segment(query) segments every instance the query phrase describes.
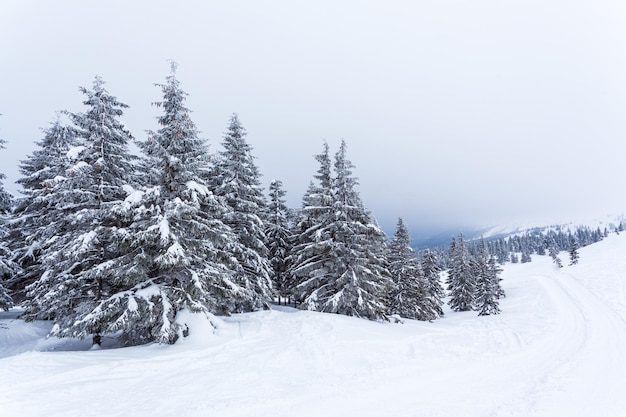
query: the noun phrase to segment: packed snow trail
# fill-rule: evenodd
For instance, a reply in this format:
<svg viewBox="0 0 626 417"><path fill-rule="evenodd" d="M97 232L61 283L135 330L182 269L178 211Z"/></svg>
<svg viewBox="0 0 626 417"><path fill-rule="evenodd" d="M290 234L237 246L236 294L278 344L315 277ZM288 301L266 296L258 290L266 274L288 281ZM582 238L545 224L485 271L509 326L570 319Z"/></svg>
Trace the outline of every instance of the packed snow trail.
<svg viewBox="0 0 626 417"><path fill-rule="evenodd" d="M565 404L577 398L593 398L593 401L582 402L577 409L577 415L626 415L626 397L624 393L626 386L626 363L624 352L626 345L626 323L623 317L581 284L574 276L564 273L561 281L557 276L556 281L575 307L574 317L578 323L574 329L578 338L576 347L568 361L564 359L551 377L553 382L560 389L555 391L555 396L547 408L546 415L556 415L558 404Z"/></svg>
<svg viewBox="0 0 626 417"><path fill-rule="evenodd" d="M46 323L27 324L8 318L0 322L0 417L142 416L218 416L222 417L333 416L495 416L581 416L626 417L626 364L623 351L626 346L626 299L623 273L626 269L626 233L581 250L580 265L557 269L548 257L534 256L532 264L506 264L502 282L508 298L501 300L502 315L477 318L476 312L456 313L447 310L445 318L429 323L406 320L404 324L377 323L348 317L282 308L221 319L216 335L209 332L209 324L194 315L191 336L172 346L155 345L121 349L67 352L61 349L86 349L88 342L42 338Z"/></svg>
<svg viewBox="0 0 626 417"><path fill-rule="evenodd" d="M571 416L626 416L626 400L622 394L626 380L626 364L622 350L626 343L626 325L622 316L582 285L574 275L570 274L565 270L556 270L551 274L533 276L540 283L556 308L553 326L543 339L531 344L517 355L506 356L496 361L494 372L508 372L512 378L521 378L524 386L518 396L508 405L501 407L504 411L502 415L515 415L512 410L518 410L518 415L549 416L562 415L564 409Z"/></svg>

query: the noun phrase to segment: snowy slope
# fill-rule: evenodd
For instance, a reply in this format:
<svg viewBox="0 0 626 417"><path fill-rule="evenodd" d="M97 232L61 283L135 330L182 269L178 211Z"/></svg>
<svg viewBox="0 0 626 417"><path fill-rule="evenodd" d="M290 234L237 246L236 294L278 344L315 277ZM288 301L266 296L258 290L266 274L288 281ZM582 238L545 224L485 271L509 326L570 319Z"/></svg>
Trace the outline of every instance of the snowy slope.
<svg viewBox="0 0 626 417"><path fill-rule="evenodd" d="M557 269L548 257L535 256L530 264L506 264L503 276L507 298L501 301L502 315L478 318L474 312L460 313L446 312L446 317L431 323L408 321L403 324L377 323L341 316L280 308L270 311L237 315L220 321L216 335L208 333L208 325L199 317L190 337L173 346L152 346L92 351L58 351L66 346L74 350L88 347L83 342L42 340L46 324L26 324L9 318L0 320L0 416L218 416L222 417L307 416L626 416L626 280L626 232L580 250L580 264Z"/></svg>
<svg viewBox="0 0 626 417"><path fill-rule="evenodd" d="M618 214L609 214L602 216L590 216L573 218L566 220L538 221L530 221L497 225L486 227L480 230L480 235L486 238L492 237L505 236L522 233L534 229L549 229L559 227L564 230L576 230L578 227L585 226L591 229L599 228L602 230L606 229L610 231L614 231L619 226L620 222L626 222L626 214L620 213Z"/></svg>

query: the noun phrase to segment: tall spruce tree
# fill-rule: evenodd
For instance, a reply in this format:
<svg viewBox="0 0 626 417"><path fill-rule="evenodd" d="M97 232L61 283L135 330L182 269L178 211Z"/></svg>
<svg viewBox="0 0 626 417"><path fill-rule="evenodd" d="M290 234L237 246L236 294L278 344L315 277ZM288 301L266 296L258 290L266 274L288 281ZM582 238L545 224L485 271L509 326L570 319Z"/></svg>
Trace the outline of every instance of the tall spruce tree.
<svg viewBox="0 0 626 417"><path fill-rule="evenodd" d="M220 220L228 214L228 207L212 194L204 182L208 159L205 141L199 138L197 130L184 103L186 95L175 75L176 65L172 62L172 71L164 84L156 84L163 91L163 101L154 104L164 111L158 119L160 130L149 133L148 141L139 143L148 161L142 165L151 171L146 177L154 181L144 188L136 190L113 209L121 216L133 222L118 234L125 253L109 265L109 270L115 272L117 292L102 301L74 325L80 335L89 329L98 328L104 333L120 332L123 342L130 345L150 342L173 343L189 331L179 313L183 310L207 314L211 313L228 314L247 297L246 291L234 282L234 274L241 268L232 254L239 250L236 240L229 227Z"/></svg>
<svg viewBox="0 0 626 417"><path fill-rule="evenodd" d="M438 317L440 307L436 300L431 297L428 281L422 272L414 250L410 246L411 239L409 231L401 218L398 221L395 233L389 245L388 255L389 267L395 286L391 291L390 302L390 309L392 314L396 314L406 318L421 320L432 320Z"/></svg>
<svg viewBox="0 0 626 417"><path fill-rule="evenodd" d="M546 245L548 249L548 253L549 255L557 266L557 267L561 268L563 267L562 262L559 256L558 255L559 253L558 244L554 237L547 237L546 240Z"/></svg>
<svg viewBox="0 0 626 417"><path fill-rule="evenodd" d="M239 284L248 290L252 297L248 297L246 302L238 307L238 311L252 311L262 308L268 308L272 296L271 267L269 262L265 231L266 203L260 183L260 172L255 164L252 149L245 139L246 133L236 113L230 117L229 125L222 142L223 150L216 156L210 179L211 188L216 195L224 199L230 209L226 215L225 222L234 232L241 245L241 250L234 254L243 268L236 279Z"/></svg>
<svg viewBox="0 0 626 417"><path fill-rule="evenodd" d="M4 189L3 180L7 177L2 173L0 173L0 310L9 310L13 305L13 300L4 284L7 281L17 272L17 265L12 261L13 253L7 244L6 244L9 232L7 226L8 217L10 213L12 196ZM7 142L0 138L0 149L4 149L4 144Z"/></svg>
<svg viewBox="0 0 626 417"><path fill-rule="evenodd" d="M44 138L35 144L39 147L20 163L20 172L23 176L16 181L22 186L22 197L16 200L10 238L16 261L21 268L21 273L15 276L10 285L17 300L23 301L26 297L26 288L41 277L45 271L42 258L56 238L64 232L65 203L68 196L64 191L63 184L71 168L75 151L80 151L82 147L78 147L74 133L57 118L48 129L44 130Z"/></svg>
<svg viewBox="0 0 626 417"><path fill-rule="evenodd" d="M483 238L482 236L475 249L475 253L471 260L472 273L475 278L476 283L475 288L475 309L482 315L498 314L500 311L498 305L498 300L504 293L499 283L500 282L499 275L500 270L497 265L495 257L489 255Z"/></svg>
<svg viewBox="0 0 626 417"><path fill-rule="evenodd" d="M454 256L456 256L457 246L456 237L452 236L445 258L445 268L447 269L446 280L445 279L446 289L449 291L452 284L452 276L450 273L450 269L452 265L452 261Z"/></svg>
<svg viewBox="0 0 626 417"><path fill-rule="evenodd" d="M444 303L445 293L441 283L441 268L439 264L439 261L435 252L427 249L422 254L421 269L428 286L428 293L431 299L435 301L434 308L439 316L443 316L444 314L442 307Z"/></svg>
<svg viewBox="0 0 626 417"><path fill-rule="evenodd" d="M129 150L129 142L133 138L119 119L127 105L119 101L104 88L104 81L96 76L92 89L79 88L87 97L84 103L89 109L84 113L66 113L73 123L70 129L77 142L77 147L70 149L74 164L67 170L64 178L53 191L60 197L61 212L58 233L46 249L43 259L45 271L31 286L25 312L25 319L44 318L53 318L55 322L51 334L58 336L85 336L85 329L77 327L78 323L115 290L116 274L108 268L113 260L125 253L120 244L119 232L125 225L123 219L111 209L125 199L128 185L134 183L135 168L133 163L134 157ZM94 335L94 341L98 342L100 330L97 326L86 330Z"/></svg>
<svg viewBox="0 0 626 417"><path fill-rule="evenodd" d="M296 220L293 230L293 245L288 260L290 267L289 271L294 287L291 292L297 302L303 302L308 291L312 291L330 278L324 265L331 259L332 246L332 238L327 227L331 222L332 209L334 197L334 192L332 184L332 166L328 144L324 141L323 152L314 156L319 165L317 172L314 177L317 181L311 182L303 197L301 210L297 213ZM302 291L303 286L307 291Z"/></svg>
<svg viewBox="0 0 626 417"><path fill-rule="evenodd" d="M288 258L291 251L292 243L292 236L289 221L289 210L286 205L284 198L286 193L283 189L283 183L279 180L273 180L269 187L270 202L268 206L267 219L265 231L271 268L271 278L280 303L282 298L290 298L293 285L289 272L289 267Z"/></svg>
<svg viewBox="0 0 626 417"><path fill-rule="evenodd" d="M578 251L579 247L577 239L573 236L570 236L570 243L569 252L570 266L578 264L579 258L579 253Z"/></svg>
<svg viewBox="0 0 626 417"><path fill-rule="evenodd" d="M11 210L12 201L12 197L10 193L5 190L3 182L6 178L6 176L4 173L0 173L0 213L5 214L9 214ZM0 150L5 148L6 141L0 138Z"/></svg>
<svg viewBox="0 0 626 417"><path fill-rule="evenodd" d="M501 313L498 300L504 293L499 283L500 279L498 274L502 271L498 266L494 257L490 256L483 265L483 260L481 260L481 267L477 278L476 289L476 309L479 313L479 316L497 314Z"/></svg>
<svg viewBox="0 0 626 417"><path fill-rule="evenodd" d="M366 211L356 190L357 180L351 175L353 166L347 158L347 147L343 140L341 146L335 157L335 178L329 178L327 146L323 155L317 158L321 163L318 177L320 184L318 189L311 188L305 201L322 205L314 206L321 209L314 220L323 221L305 230L296 249L295 260L292 272L300 280L296 288L302 302L302 308L318 311L337 313L376 320L386 319L388 312L388 292L393 284L385 255L385 236ZM325 195L332 198L330 205L325 205ZM330 180L330 187L323 182ZM305 220L303 224L315 224Z"/></svg>
<svg viewBox="0 0 626 417"><path fill-rule="evenodd" d="M468 311L473 309L474 305L475 290L476 284L471 265L470 258L463 235L461 232L455 242L454 238L451 243L449 256L448 289L450 296L449 304L453 311Z"/></svg>
<svg viewBox="0 0 626 417"><path fill-rule="evenodd" d="M16 274L17 270L15 263L11 260L12 256L10 248L6 245L5 240L8 233L7 229L4 224L4 219L0 219L0 244L0 310L9 310L14 304L13 300L8 290L4 284Z"/></svg>

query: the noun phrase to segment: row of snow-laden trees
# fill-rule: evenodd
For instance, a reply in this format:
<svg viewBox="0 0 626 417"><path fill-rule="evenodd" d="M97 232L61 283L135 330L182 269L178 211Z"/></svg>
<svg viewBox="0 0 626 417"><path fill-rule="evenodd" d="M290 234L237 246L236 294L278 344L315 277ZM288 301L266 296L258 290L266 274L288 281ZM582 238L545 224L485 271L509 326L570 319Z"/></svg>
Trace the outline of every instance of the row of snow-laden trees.
<svg viewBox="0 0 626 417"><path fill-rule="evenodd" d="M237 117L233 115L223 142L224 150L210 161L206 142L200 138L189 111L184 105L186 95L180 87L173 64L172 73L160 87L164 97L156 105L164 112L158 119L160 129L148 133L147 140L138 142L142 156L135 156L128 147L134 139L119 120L127 106L107 92L101 79L97 77L91 89L82 88L88 110L83 113L66 113L72 123L67 127L56 121L47 131L37 150L20 166L25 197L17 200L8 224L9 244L15 269L7 284L15 299L22 299L25 320L46 319L55 320L51 335L78 337L93 335L97 343L104 334L116 334L125 344L138 344L152 341L174 343L187 328L177 319L181 310L219 314L265 309L273 296L264 238L263 196L249 148L243 139L244 131Z"/></svg>
<svg viewBox="0 0 626 417"><path fill-rule="evenodd" d="M468 252L471 257L479 256L485 245L487 254L495 257L497 263L503 265L508 262L515 263L526 263L532 261L532 255L549 256L553 258L555 264L562 267L561 252L566 252L569 259L569 265L577 264L579 260L579 249L600 241L609 235L609 228L605 227L602 231L599 226L594 229L583 225L576 226L566 225L554 225L552 226L540 227L503 237L493 237L486 241L476 239L465 242ZM434 247L430 249L435 252L443 269L447 269L452 259L450 247ZM616 225L611 224L611 230L618 234L625 228L621 222ZM453 238L451 244L452 248L456 243Z"/></svg>
<svg viewBox="0 0 626 417"><path fill-rule="evenodd" d="M307 309L375 319L384 319L390 314L421 320L432 320L441 316L444 293L439 282L440 270L437 259L431 254L423 257L420 263L411 247L409 232L401 219L392 240L387 244L384 234L369 214L355 189L358 180L352 175L353 164L346 158L346 146L344 141L332 160L326 143L322 153L316 156L319 168L304 197L302 207L294 218L290 228L287 216L282 215L282 240L270 239L270 254L282 266L274 271L276 288L280 297L294 300ZM270 208L281 207L287 212L284 202L271 192ZM274 256L280 253L287 253L285 258Z"/></svg>
<svg viewBox="0 0 626 417"><path fill-rule="evenodd" d="M498 314L500 312L498 300L506 295L501 287L499 275L501 271L494 256L488 254L487 246L481 237L473 254L468 249L462 233L456 239L452 239L449 250L448 286L450 293L450 307L456 311L462 311L477 310L480 315Z"/></svg>
<svg viewBox="0 0 626 417"><path fill-rule="evenodd" d="M135 140L119 120L127 106L108 93L97 76L91 89L84 88L86 113L64 112L72 123L54 122L31 155L20 165L23 196L13 201L0 185L1 234L0 255L0 309L21 303L24 320L53 319L52 335L63 337L93 337L98 344L102 335L113 335L128 345L152 342L173 343L188 331L180 311L222 315L265 309L275 298L288 297L306 309L380 320L395 315L429 321L443 315L439 260L428 250L419 261L410 245L410 235L401 220L390 243L367 211L359 196L344 141L332 159L328 146L316 158L320 166L303 199L302 208L294 213L286 207L281 182L271 182L268 204L260 186L260 176L238 116L232 116L219 153L210 156L184 103L187 95L181 88L173 70L160 87L163 97L156 105L162 110L157 131L149 131L146 140L136 141L142 153L135 156L128 147ZM486 255L461 275L451 268L449 285L453 310L477 309L481 314L497 313L498 270ZM457 305L458 292L472 299L470 304ZM472 274L473 290L467 296L467 274Z"/></svg>
<svg viewBox="0 0 626 417"><path fill-rule="evenodd" d="M593 229L583 225L575 227L553 226L533 229L506 237L493 238L486 242L483 238L467 242L462 234L452 239L449 247L432 248L424 252L425 257L427 253L434 252L442 269L447 269L447 281L450 298L448 302L454 311L478 310L479 315L499 314L498 300L505 295L499 283L500 265L507 263L526 263L532 261L531 254L549 255L559 268L563 267L560 253L564 251L568 254L570 267L579 263L579 248L598 242L609 234L608 227L603 230L599 228ZM621 222L613 230L619 234L624 228Z"/></svg>
<svg viewBox="0 0 626 417"><path fill-rule="evenodd" d="M575 227L567 226L553 226L532 229L525 232L504 238L492 239L488 244L488 251L496 256L498 263L503 264L507 262L515 263L520 262L524 263L531 262L531 255L536 254L542 256L548 254L560 265L559 253L563 251L568 252L570 264L576 264L578 260L578 252L579 248L598 242L609 235L609 230L605 227L603 231L598 227L594 229L583 225ZM621 223L615 227L616 234L624 228Z"/></svg>

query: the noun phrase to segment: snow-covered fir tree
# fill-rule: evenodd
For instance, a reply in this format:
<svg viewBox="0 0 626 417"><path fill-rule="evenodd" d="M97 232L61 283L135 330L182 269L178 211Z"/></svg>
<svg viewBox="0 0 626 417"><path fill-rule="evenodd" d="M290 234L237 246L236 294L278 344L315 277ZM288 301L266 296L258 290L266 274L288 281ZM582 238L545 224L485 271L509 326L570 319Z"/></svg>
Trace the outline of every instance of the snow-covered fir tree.
<svg viewBox="0 0 626 417"><path fill-rule="evenodd" d="M312 292L317 286L322 286L322 281L328 279L324 273L326 262L331 258L332 244L332 237L329 233L328 225L332 222L332 209L334 197L334 192L332 184L332 165L328 144L324 141L323 148L323 153L313 156L320 165L314 177L318 182L311 182L303 197L301 210L298 212L293 230L293 245L288 260L290 267L289 271L294 287L291 292L297 302L302 302L305 292L295 286L305 282L308 290Z"/></svg>
<svg viewBox="0 0 626 417"><path fill-rule="evenodd" d="M570 245L569 252L570 266L578 264L579 258L579 253L578 251L579 247L577 239L573 236L570 236Z"/></svg>
<svg viewBox="0 0 626 417"><path fill-rule="evenodd" d="M13 300L9 293L8 289L6 288L5 283L15 275L17 271L16 265L12 260L12 254L10 249L6 243L6 238L8 235L8 231L5 224L5 220L3 215L0 215L0 284L0 310L9 310L14 304Z"/></svg>
<svg viewBox="0 0 626 417"><path fill-rule="evenodd" d="M282 298L290 299L293 285L289 271L288 257L291 251L292 243L292 236L289 221L289 210L284 199L286 192L284 191L282 181L278 180L274 180L270 183L269 190L270 201L268 206L267 217L265 232L271 268L271 276L274 289L277 294L280 303Z"/></svg>
<svg viewBox="0 0 626 417"><path fill-rule="evenodd" d="M422 272L414 250L410 246L410 232L400 217L397 224L396 230L390 243L387 257L389 262L389 270L392 276L395 286L390 293L390 312L406 318L421 320L433 320L439 317L440 305L431 296L429 289L429 284Z"/></svg>
<svg viewBox="0 0 626 417"><path fill-rule="evenodd" d="M488 254L484 238L483 240L482 236L475 248L475 252L470 262L473 276L475 277L475 309L479 311L479 315L498 314L500 311L498 305L498 299L504 296L504 292L500 284L499 274L501 271L497 265L495 257Z"/></svg>
<svg viewBox="0 0 626 417"><path fill-rule="evenodd" d="M347 158L347 146L344 141L335 156L335 178L329 178L329 159L326 145L323 154L316 158L322 163L318 174L319 186L310 188L304 201L316 204L312 214L316 223L303 219L302 224L311 225L299 238L299 244L295 249L294 264L291 271L299 281L296 290L302 302L302 308L318 311L337 313L376 320L386 319L388 312L388 293L393 284L385 255L385 236L378 226L374 224L355 189L358 180L351 175L353 166ZM327 206L326 196L332 197L331 204ZM305 206L303 212L306 217L307 210ZM325 182L330 179L330 188Z"/></svg>
<svg viewBox="0 0 626 417"><path fill-rule="evenodd" d="M42 260L42 254L46 253L57 237L63 233L66 213L65 204L71 203L70 194L74 191L63 187L67 174L73 174L71 170L73 159L83 147L77 147L75 134L57 118L45 132L43 139L37 142L38 149L32 152L19 166L22 177L16 181L22 186L23 197L17 199L14 210L14 218L11 224L11 244L15 251L15 258L22 271L10 282L15 298L21 301L26 297L26 288L41 277L45 270Z"/></svg>
<svg viewBox="0 0 626 417"><path fill-rule="evenodd" d="M423 275L428 287L428 293L431 299L435 302L434 307L439 316L443 316L444 314L442 307L444 303L443 299L445 298L445 292L441 284L441 268L439 264L439 261L435 252L428 249L423 251L422 256L421 268Z"/></svg>
<svg viewBox="0 0 626 417"><path fill-rule="evenodd" d="M554 237L548 237L550 238L546 238L546 245L548 249L548 255L552 258L553 262L558 266L556 267L562 268L562 262L559 256L558 257L559 253L558 245Z"/></svg>
<svg viewBox="0 0 626 417"><path fill-rule="evenodd" d="M138 344L150 342L173 343L188 331L187 324L179 318L182 310L208 314L213 313L227 314L235 309L235 305L246 300L247 292L232 280L240 267L232 254L240 250L232 231L220 220L228 214L228 207L212 194L204 182L208 162L207 145L200 137L188 110L184 105L186 95L175 75L176 66L172 62L172 71L164 84L156 84L163 91L163 100L155 105L164 111L158 119L160 130L149 133L148 141L139 143L148 160L142 165L151 169L147 177L154 182L132 192L124 201L112 210L133 223L117 233L125 254L107 266L114 276L117 290L80 318L73 327L79 337L90 329L98 328L102 333L120 333L124 344Z"/></svg>
<svg viewBox="0 0 626 417"><path fill-rule="evenodd" d="M497 239L492 245L493 248L492 251L496 256L498 263L502 265L506 263L509 259L509 252L504 241L501 239Z"/></svg>
<svg viewBox="0 0 626 417"><path fill-rule="evenodd" d="M13 301L8 291L3 284L4 278L10 278L13 273L12 269L8 266L6 261L10 254L6 245L2 244L0 246L0 273L3 277L0 281L0 310L9 310L13 305ZM2 232L1 228L0 232Z"/></svg>
<svg viewBox="0 0 626 417"><path fill-rule="evenodd" d="M542 244L538 244L535 249L537 254L537 255L544 256L546 253L546 246Z"/></svg>
<svg viewBox="0 0 626 417"><path fill-rule="evenodd" d="M4 189L3 180L7 177L2 173L0 173L0 310L7 310L13 306L13 301L4 285L17 271L16 264L12 261L13 253L7 244L6 244L9 232L7 226L8 217L10 213L12 196ZM4 149L5 140L0 139L0 149Z"/></svg>
<svg viewBox="0 0 626 417"><path fill-rule="evenodd" d="M477 276L476 289L476 309L480 316L487 315L498 314L501 312L498 301L503 293L499 283L500 280L499 275L501 270L498 266L494 257L490 255L485 263L484 258L481 258L480 263L479 275Z"/></svg>
<svg viewBox="0 0 626 417"><path fill-rule="evenodd" d="M474 305L475 290L476 286L475 277L472 272L470 257L468 253L463 234L458 235L458 240L453 239L450 246L449 259L448 282L448 289L450 297L449 304L453 311L468 311L473 309Z"/></svg>
<svg viewBox="0 0 626 417"><path fill-rule="evenodd" d="M81 92L87 97L84 103L89 109L84 113L66 113L73 123L70 127L71 134L76 138L77 145L68 152L74 163L66 172L64 177L52 191L58 195L61 209L60 222L51 243L46 247L43 259L45 272L30 286L25 311L26 319L43 318L53 318L55 322L51 334L58 336L83 336L87 333L94 334L94 340L99 341L99 325L86 329L77 325L87 315L103 300L116 291L116 272L110 269L111 262L125 253L125 249L120 243L120 231L125 225L123 219L111 209L126 198L126 187L135 182L134 156L129 152L129 142L133 138L120 120L127 105L121 102L104 88L104 81L96 76L92 89L80 88Z"/></svg>
<svg viewBox="0 0 626 417"><path fill-rule="evenodd" d="M297 216L297 223L294 228L295 248L291 257L295 258L295 254L300 254L302 249L317 240L323 240L328 237L322 235L321 229L331 222L332 209L334 198L334 191L332 183L332 165L328 143L324 142L323 147L323 152L314 156L319 165L318 172L313 176L318 182L311 182L302 199L302 207ZM292 259L292 263L300 263L306 259ZM323 251L317 256L318 260L322 258Z"/></svg>
<svg viewBox="0 0 626 417"><path fill-rule="evenodd" d="M4 214L8 214L11 210L12 201L12 197L10 193L5 190L3 183L7 176L3 173L0 173L0 213ZM6 140L0 138L0 150L5 149Z"/></svg>
<svg viewBox="0 0 626 417"><path fill-rule="evenodd" d="M269 262L265 231L266 201L260 183L260 175L252 154L252 148L245 139L246 133L237 115L231 116L228 128L222 142L223 150L216 156L210 178L210 186L214 193L223 199L230 208L225 217L225 223L231 227L241 245L241 250L233 253L243 268L236 278L238 284L246 288L250 294L245 303L237 307L238 312L252 311L262 308L268 308L272 297L271 267Z"/></svg>

